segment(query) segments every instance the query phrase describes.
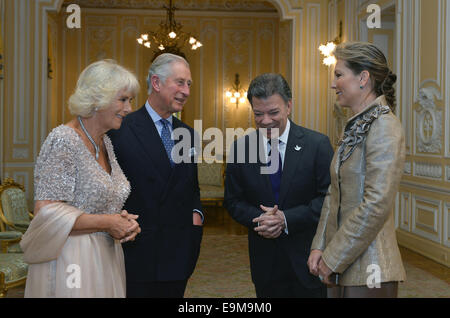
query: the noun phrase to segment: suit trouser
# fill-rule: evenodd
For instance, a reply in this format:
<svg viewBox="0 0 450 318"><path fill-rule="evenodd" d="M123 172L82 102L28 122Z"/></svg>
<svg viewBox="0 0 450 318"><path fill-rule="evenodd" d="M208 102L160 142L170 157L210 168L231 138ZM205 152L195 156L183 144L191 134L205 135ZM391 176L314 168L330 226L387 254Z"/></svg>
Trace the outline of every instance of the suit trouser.
<svg viewBox="0 0 450 318"><path fill-rule="evenodd" d="M396 298L398 293L398 282L387 282L380 284L380 288L369 288L366 286L341 286L331 287L327 289L328 298Z"/></svg>
<svg viewBox="0 0 450 318"><path fill-rule="evenodd" d="M180 281L156 282L127 282L126 295L127 298L183 298L187 284L187 280Z"/></svg>
<svg viewBox="0 0 450 318"><path fill-rule="evenodd" d="M256 297L260 298L326 298L326 290L325 285L318 288L306 288L299 280L286 253L280 248L279 248L275 254L275 260L272 271L270 274L270 278L268 282L264 284L255 284Z"/></svg>

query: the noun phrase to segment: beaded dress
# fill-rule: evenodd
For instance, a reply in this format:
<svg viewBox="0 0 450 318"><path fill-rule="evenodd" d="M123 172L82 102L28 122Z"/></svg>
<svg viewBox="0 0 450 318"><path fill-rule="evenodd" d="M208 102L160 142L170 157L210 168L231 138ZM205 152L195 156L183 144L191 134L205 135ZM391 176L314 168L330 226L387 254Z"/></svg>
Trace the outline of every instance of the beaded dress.
<svg viewBox="0 0 450 318"><path fill-rule="evenodd" d="M35 200L63 201L59 203L53 203L43 207L34 219L23 239L21 245L24 250L24 259L30 264L24 297L125 297L125 272L122 245L105 232L98 232L90 234L69 235L77 217L83 213L94 214L109 214L120 213L124 203L130 193L130 185L117 162L110 139L105 134L104 141L111 167L111 174L107 173L94 158L79 135L71 128L61 124L49 134L42 147L35 168Z"/></svg>

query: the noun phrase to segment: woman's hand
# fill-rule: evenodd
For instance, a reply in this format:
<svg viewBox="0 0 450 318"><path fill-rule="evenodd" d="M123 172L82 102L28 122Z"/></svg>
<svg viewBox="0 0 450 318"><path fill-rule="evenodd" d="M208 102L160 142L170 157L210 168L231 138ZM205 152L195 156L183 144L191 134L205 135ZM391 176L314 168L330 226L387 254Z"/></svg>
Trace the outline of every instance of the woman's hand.
<svg viewBox="0 0 450 318"><path fill-rule="evenodd" d="M321 261L322 257L322 251L320 250L319 250L316 249L312 250L308 259L307 263L311 274L315 276L319 276L319 262Z"/></svg>
<svg viewBox="0 0 450 318"><path fill-rule="evenodd" d="M139 224L135 221L138 216L130 214L124 209L120 214L109 215L110 224L107 230L108 233L115 239L121 240L121 243L134 239L136 235L140 232Z"/></svg>
<svg viewBox="0 0 450 318"><path fill-rule="evenodd" d="M335 283L330 281L330 275L333 274L333 271L327 266L323 260L324 259L320 259L318 266L319 276L324 284L334 286L335 284Z"/></svg>
<svg viewBox="0 0 450 318"><path fill-rule="evenodd" d="M136 235L140 233L141 231L141 227L140 229L138 222L135 220L140 216L132 214L131 214L126 211L127 210L122 210L121 214L120 215L125 218L132 224L130 230L131 231L129 235L119 241L122 243L129 241L134 241Z"/></svg>

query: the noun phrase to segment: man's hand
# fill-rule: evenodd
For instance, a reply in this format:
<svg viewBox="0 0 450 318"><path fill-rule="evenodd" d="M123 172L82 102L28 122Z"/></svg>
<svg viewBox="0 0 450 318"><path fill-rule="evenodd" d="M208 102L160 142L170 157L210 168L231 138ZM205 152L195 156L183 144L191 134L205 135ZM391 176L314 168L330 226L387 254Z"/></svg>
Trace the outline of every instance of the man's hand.
<svg viewBox="0 0 450 318"><path fill-rule="evenodd" d="M202 226L203 224L202 223L202 219L200 214L196 212L193 212L193 225L194 225Z"/></svg>
<svg viewBox="0 0 450 318"><path fill-rule="evenodd" d="M257 233L265 238L272 239L279 237L285 228L285 219L283 211L279 210L277 204L273 207L267 207L260 205L261 210L265 213L253 220L254 223L258 223L258 227L254 228Z"/></svg>

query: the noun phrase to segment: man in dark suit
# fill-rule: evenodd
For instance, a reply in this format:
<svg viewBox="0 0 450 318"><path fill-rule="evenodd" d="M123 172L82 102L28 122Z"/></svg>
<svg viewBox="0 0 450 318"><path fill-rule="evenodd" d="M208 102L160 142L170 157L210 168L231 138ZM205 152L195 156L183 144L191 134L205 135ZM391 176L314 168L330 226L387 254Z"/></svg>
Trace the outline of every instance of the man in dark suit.
<svg viewBox="0 0 450 318"><path fill-rule="evenodd" d="M181 140L177 141L194 145L194 131L171 114L181 111L189 96L192 79L189 66L186 60L176 55L166 53L157 57L150 67L147 80L149 97L145 105L124 118L120 129L109 132L119 164L131 184L131 192L124 209L139 215L139 223L142 230L135 240L123 245L125 259L127 290L127 297L183 297L188 280L193 272L199 255L202 232L203 216L201 208L196 164L193 155L196 151L180 155L190 160L178 161L174 158L176 143L172 138L173 129L183 128L191 140Z"/></svg>
<svg viewBox="0 0 450 318"><path fill-rule="evenodd" d="M310 274L307 265L310 248L320 216L321 209L330 181L329 168L334 151L327 136L297 125L288 119L292 106L292 98L291 91L285 79L280 74L264 74L257 77L251 82L247 96L252 107L257 131L235 141L231 149L226 171L225 192L225 206L233 219L249 228L248 235L251 273L257 297L326 297L326 289L317 277ZM269 175L263 171L271 169Z"/></svg>

